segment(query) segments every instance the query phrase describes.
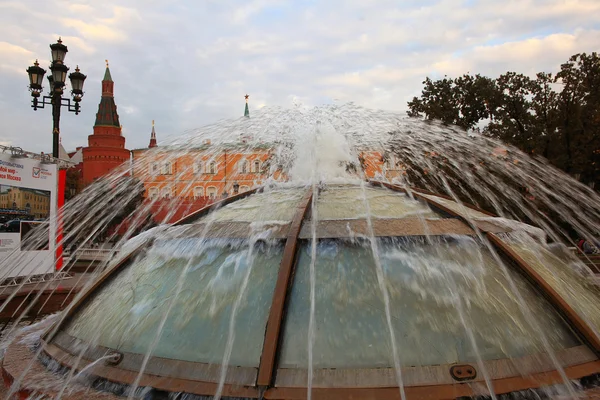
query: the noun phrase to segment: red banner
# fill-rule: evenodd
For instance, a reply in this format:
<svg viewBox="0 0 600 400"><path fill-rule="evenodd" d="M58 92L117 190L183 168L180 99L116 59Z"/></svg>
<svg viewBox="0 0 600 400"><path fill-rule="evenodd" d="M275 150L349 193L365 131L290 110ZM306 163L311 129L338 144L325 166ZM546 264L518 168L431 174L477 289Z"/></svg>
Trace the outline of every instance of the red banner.
<svg viewBox="0 0 600 400"><path fill-rule="evenodd" d="M63 208L65 201L66 172L66 169L60 169L58 175L57 207L58 208L57 219L56 260L56 269L57 271L61 269L63 265L63 217Z"/></svg>

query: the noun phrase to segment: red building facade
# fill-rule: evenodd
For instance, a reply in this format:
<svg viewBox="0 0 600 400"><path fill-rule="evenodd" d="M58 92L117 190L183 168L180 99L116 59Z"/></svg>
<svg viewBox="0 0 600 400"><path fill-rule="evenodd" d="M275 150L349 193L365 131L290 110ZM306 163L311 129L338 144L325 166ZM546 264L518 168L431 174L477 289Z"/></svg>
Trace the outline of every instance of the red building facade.
<svg viewBox="0 0 600 400"><path fill-rule="evenodd" d="M90 184L95 180L107 174L112 170L125 162L129 162L130 152L125 147L125 139L122 134L117 108L114 99L114 84L107 64L106 70L102 83L102 95L98 111L93 129L93 134L88 136L88 147L83 148L83 185L86 186Z"/></svg>

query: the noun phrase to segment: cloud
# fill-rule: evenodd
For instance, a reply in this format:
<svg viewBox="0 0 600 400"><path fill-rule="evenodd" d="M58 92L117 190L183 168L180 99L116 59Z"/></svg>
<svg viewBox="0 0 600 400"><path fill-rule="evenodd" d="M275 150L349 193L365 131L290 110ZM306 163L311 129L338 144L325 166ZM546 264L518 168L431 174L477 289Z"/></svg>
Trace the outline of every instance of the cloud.
<svg viewBox="0 0 600 400"><path fill-rule="evenodd" d="M15 45L5 42L0 42L0 50L2 53L4 59L11 59L14 57L23 58L27 57L31 57L33 53L31 51L24 48L20 46Z"/></svg>
<svg viewBox="0 0 600 400"><path fill-rule="evenodd" d="M5 42L0 42L0 52L3 56L0 62L0 68L3 74L22 75L28 65L33 64L34 58L33 52L22 47Z"/></svg>
<svg viewBox="0 0 600 400"><path fill-rule="evenodd" d="M128 40L130 36L127 31L142 23L142 17L136 9L117 6L111 8L111 15L107 16L103 16L99 13L91 5L71 4L68 8L72 17L65 17L60 20L61 24L67 28L72 28L78 32L82 37L82 39L103 41L110 42L122 42Z"/></svg>
<svg viewBox="0 0 600 400"><path fill-rule="evenodd" d="M69 44L69 51L73 53L77 53L81 50L88 55L94 54L97 50L95 46L91 45L90 42L83 39L77 36L66 35L61 37L63 41ZM48 41L52 42L59 35L55 34L48 36Z"/></svg>
<svg viewBox="0 0 600 400"><path fill-rule="evenodd" d="M250 93L250 111L265 105L293 106L297 102L307 105L351 101L364 106L400 111L405 110L407 101L420 92L426 76L460 75L468 72L494 76L509 70L532 74L541 70L555 72L573 53L600 51L600 2L596 0L505 0L500 7L496 0L346 0L291 2L279 0L208 0L200 2L177 2L170 0L88 1L47 0L30 7L17 0L0 2L0 49L5 55L0 62L0 115L5 123L1 140L15 142L36 151L49 151L51 116L48 110L31 111L25 70L37 57L45 68L49 63L49 45L61 35L69 50L67 62L72 71L77 63L87 76L81 114L77 116L65 111L60 119L63 144L69 149L86 144L94 122L98 106L105 59L109 59L115 87L115 98L129 149L147 146L151 121L156 119L159 142L166 136L224 118L243 115L245 94ZM60 24L56 24L56 9L61 9Z"/></svg>
<svg viewBox="0 0 600 400"><path fill-rule="evenodd" d="M239 5L234 8L233 17L233 23L240 24L245 22L254 15L255 15L265 8L280 5L283 3L279 0L254 0L247 2L243 5Z"/></svg>
<svg viewBox="0 0 600 400"><path fill-rule="evenodd" d="M323 82L330 85L351 86L361 87L388 86L409 78L414 78L418 79L428 72L426 66L414 68L396 68L384 66L376 66L373 68L365 71L348 73L341 75L325 78Z"/></svg>
<svg viewBox="0 0 600 400"><path fill-rule="evenodd" d="M134 114L140 111L137 108L137 107L129 105L123 105L119 107L119 110L125 113L126 114Z"/></svg>
<svg viewBox="0 0 600 400"><path fill-rule="evenodd" d="M557 71L561 63L566 61L571 55L581 52L590 52L596 50L600 41L600 30L578 30L570 34L566 33L551 34L546 36L529 38L519 41L508 42L496 45L484 46L476 46L472 50L457 57L443 59L433 65L434 70L440 74L457 75L470 71L474 73L481 70L489 71L493 74L498 74L508 70L517 71L532 75L541 71L550 72Z"/></svg>
<svg viewBox="0 0 600 400"><path fill-rule="evenodd" d="M78 19L68 18L63 18L61 21L62 25L68 28L74 28L79 32L84 39L99 39L105 41L123 41L127 39L127 37L125 33L109 25L98 23L88 23Z"/></svg>

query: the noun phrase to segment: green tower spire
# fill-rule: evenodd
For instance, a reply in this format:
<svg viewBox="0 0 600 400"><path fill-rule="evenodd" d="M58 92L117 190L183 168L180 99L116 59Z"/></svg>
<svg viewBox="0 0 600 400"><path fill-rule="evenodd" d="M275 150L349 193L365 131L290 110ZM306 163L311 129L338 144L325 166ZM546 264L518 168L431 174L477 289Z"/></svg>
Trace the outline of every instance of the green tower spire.
<svg viewBox="0 0 600 400"><path fill-rule="evenodd" d="M114 100L114 84L108 66L108 62L106 59L106 71L102 83L102 93L94 127L95 126L112 126L120 128L119 117L117 113L117 107Z"/></svg>
<svg viewBox="0 0 600 400"><path fill-rule="evenodd" d="M249 112L248 103L249 95L247 94L246 93L245 98L246 101L244 115L245 117L249 117Z"/></svg>
<svg viewBox="0 0 600 400"><path fill-rule="evenodd" d="M103 80L104 81L108 81L112 82L112 79L109 68L108 60L105 60L106 64L106 68L105 73Z"/></svg>

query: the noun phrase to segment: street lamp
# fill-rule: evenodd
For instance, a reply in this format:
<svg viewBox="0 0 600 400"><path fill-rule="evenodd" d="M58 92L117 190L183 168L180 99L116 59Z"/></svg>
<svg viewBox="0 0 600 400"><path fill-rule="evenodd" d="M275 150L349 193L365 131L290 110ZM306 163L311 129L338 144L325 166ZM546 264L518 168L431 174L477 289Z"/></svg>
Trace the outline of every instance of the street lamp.
<svg viewBox="0 0 600 400"><path fill-rule="evenodd" d="M43 79L44 75L46 71L40 67L37 60L27 70L30 82L29 89L33 98L32 101L32 107L35 111L39 108L45 108L45 105L52 105L53 121L53 158L59 158L59 126L61 106L66 106L69 111L79 115L80 108L79 104L83 95L83 85L87 75L81 74L78 65L73 73L69 74L72 89L71 92L74 104L72 106L70 98L62 98L63 90L69 69L64 63L65 56L68 51L67 46L63 45L60 37L57 42L50 45L52 57L52 63L50 67L51 73L48 77L50 87L49 96L41 96Z"/></svg>

